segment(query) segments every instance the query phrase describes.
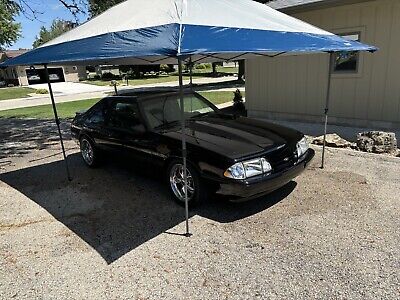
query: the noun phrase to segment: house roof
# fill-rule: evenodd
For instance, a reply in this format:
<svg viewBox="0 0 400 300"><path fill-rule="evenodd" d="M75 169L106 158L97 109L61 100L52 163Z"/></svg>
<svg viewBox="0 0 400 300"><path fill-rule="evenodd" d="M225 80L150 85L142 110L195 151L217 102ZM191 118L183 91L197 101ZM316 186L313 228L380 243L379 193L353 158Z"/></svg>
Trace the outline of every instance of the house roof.
<svg viewBox="0 0 400 300"><path fill-rule="evenodd" d="M25 53L29 51L28 49L20 49L18 50L7 50L2 53L3 54L9 59L14 58Z"/></svg>
<svg viewBox="0 0 400 300"><path fill-rule="evenodd" d="M298 9L302 10L319 8L324 7L331 7L339 5L351 4L359 2L372 1L370 0L273 0L265 4L277 10L289 11L292 10L298 10Z"/></svg>

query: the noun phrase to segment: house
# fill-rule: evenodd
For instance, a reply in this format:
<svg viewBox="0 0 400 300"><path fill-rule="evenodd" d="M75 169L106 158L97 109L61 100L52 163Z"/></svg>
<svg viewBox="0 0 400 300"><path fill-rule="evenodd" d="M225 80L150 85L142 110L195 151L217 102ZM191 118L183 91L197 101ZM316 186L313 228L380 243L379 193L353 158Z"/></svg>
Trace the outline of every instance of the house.
<svg viewBox="0 0 400 300"><path fill-rule="evenodd" d="M16 67L8 67L4 69L0 69L0 81L5 81L6 85L21 86L26 86L41 83L45 83L46 79L43 66L18 66ZM86 72L85 67L67 66L52 66L48 68L51 82L78 82L81 80L86 79ZM7 50L3 52L0 52L0 62L14 58L29 51L28 49L21 49L17 50Z"/></svg>
<svg viewBox="0 0 400 300"><path fill-rule="evenodd" d="M275 0L266 4L271 7L349 39L358 40L364 43L376 46L380 49L375 53L335 53L335 60L332 70L332 78L330 96L330 123L342 125L388 129L400 129L400 0ZM257 58L248 60L246 64L246 104L249 116L281 120L321 122L325 106L328 77L329 54L314 54L301 56L284 56L272 58Z"/></svg>

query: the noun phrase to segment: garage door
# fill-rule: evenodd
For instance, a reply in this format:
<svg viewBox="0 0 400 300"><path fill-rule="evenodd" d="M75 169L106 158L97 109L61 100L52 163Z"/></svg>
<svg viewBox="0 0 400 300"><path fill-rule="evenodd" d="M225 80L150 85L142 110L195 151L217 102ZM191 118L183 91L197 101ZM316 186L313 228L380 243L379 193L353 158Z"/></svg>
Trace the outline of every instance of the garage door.
<svg viewBox="0 0 400 300"><path fill-rule="evenodd" d="M29 85L47 83L47 82L44 69L26 69L26 72ZM65 82L65 80L64 73L62 68L48 68L50 81L53 82Z"/></svg>

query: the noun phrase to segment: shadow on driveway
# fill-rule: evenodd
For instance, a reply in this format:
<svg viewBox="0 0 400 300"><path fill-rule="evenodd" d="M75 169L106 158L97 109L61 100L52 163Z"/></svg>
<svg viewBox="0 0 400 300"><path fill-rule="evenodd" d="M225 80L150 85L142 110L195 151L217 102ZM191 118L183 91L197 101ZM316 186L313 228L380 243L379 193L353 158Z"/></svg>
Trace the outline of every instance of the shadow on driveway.
<svg viewBox="0 0 400 300"><path fill-rule="evenodd" d="M12 156L21 156L35 149L41 150L50 148L52 145L59 144L59 137L56 124L53 119L34 119L12 118L6 118L0 117L0 159L6 158ZM61 122L61 127L64 140L70 140L70 120L64 118Z"/></svg>
<svg viewBox="0 0 400 300"><path fill-rule="evenodd" d="M63 161L59 161L19 170L0 175L0 179L17 190L42 207L76 234L94 249L110 264L128 252L160 234L164 233L184 220L184 209L176 204L169 195L166 186L160 178L147 172L137 172L134 164L127 166L125 162L106 162L102 168L96 169L89 169L83 163L79 155L75 154L69 157L74 177L74 181L70 183L66 181L65 170ZM287 197L296 187L296 182L291 182L283 188L265 197L248 202L237 204L214 199L191 211L191 216L197 215L223 223L233 222L265 210Z"/></svg>

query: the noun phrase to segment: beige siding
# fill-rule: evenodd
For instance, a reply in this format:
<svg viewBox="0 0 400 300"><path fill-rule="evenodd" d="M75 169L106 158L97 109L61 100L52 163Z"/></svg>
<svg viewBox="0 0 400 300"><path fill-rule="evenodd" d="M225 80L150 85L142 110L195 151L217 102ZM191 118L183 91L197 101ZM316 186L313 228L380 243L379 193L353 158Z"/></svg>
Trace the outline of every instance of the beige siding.
<svg viewBox="0 0 400 300"><path fill-rule="evenodd" d="M373 54L364 52L360 56L360 69L358 74L333 74L331 90L331 109L330 113L334 122L354 125L386 127L400 127L400 0L378 0L355 4L298 13L293 16L333 32L340 33L360 31L362 42L377 46L380 50ZM248 60L246 67L246 96L247 106L251 116L285 117L303 120L318 120L324 111L327 84L328 66L328 54L287 57L279 57L271 59L261 58Z"/></svg>

